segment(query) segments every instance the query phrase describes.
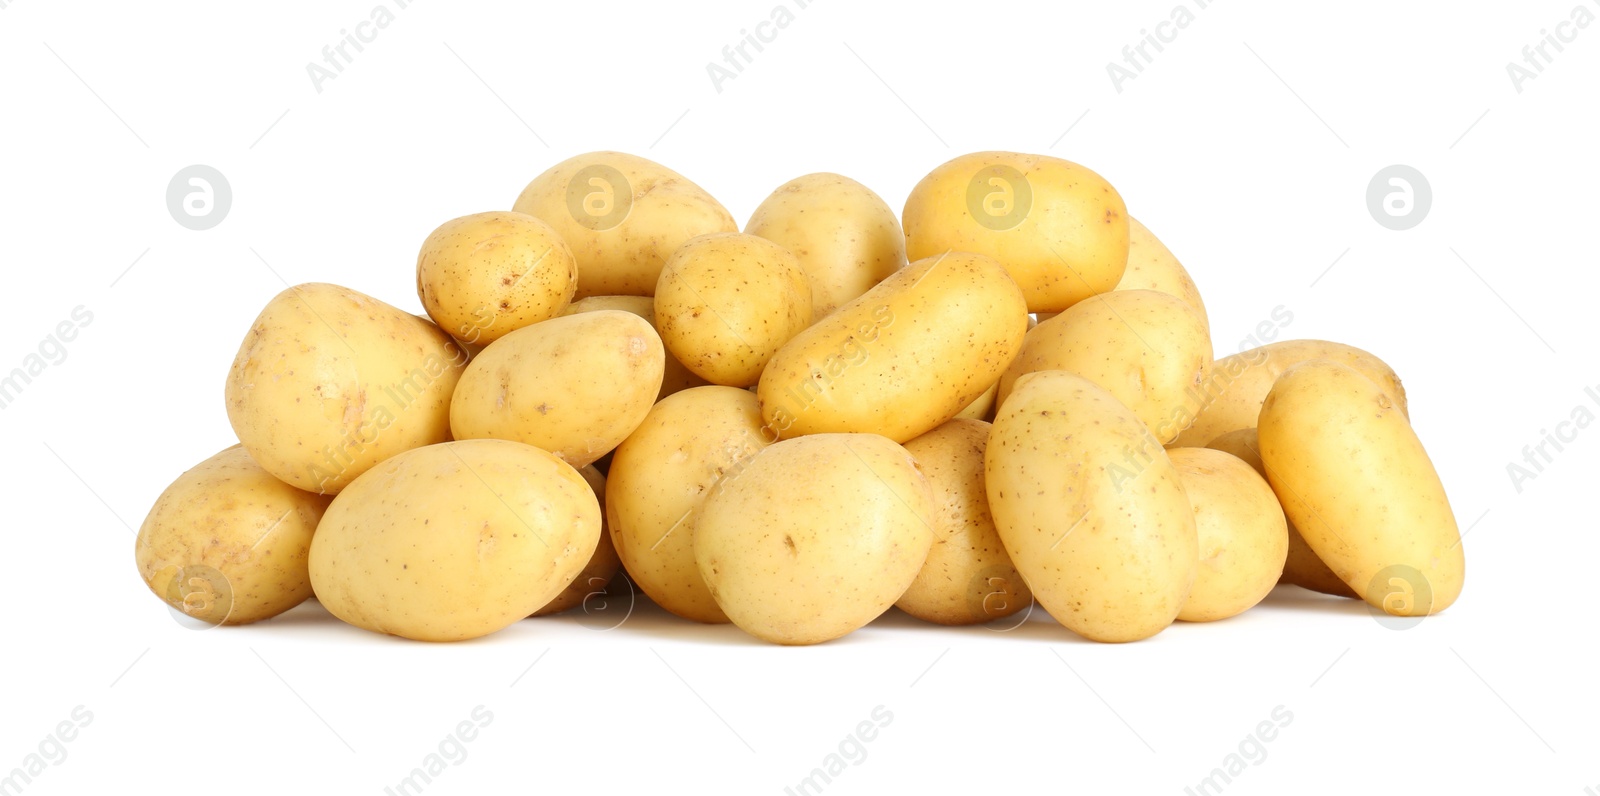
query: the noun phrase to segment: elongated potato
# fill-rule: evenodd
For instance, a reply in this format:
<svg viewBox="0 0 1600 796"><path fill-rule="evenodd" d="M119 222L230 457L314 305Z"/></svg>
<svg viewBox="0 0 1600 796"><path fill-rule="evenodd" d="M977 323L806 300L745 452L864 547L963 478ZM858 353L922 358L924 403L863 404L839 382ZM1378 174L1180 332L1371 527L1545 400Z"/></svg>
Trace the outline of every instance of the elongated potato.
<svg viewBox="0 0 1600 796"><path fill-rule="evenodd" d="M621 567L621 562L610 536L605 518L606 502L606 479L592 463L577 470L594 492L601 508L601 530L598 543L588 562L568 586L532 615L536 617L560 613L582 605L588 611L590 598L605 594L608 585L612 583Z"/></svg>
<svg viewBox="0 0 1600 796"><path fill-rule="evenodd" d="M460 342L486 345L511 331L561 314L572 298L577 279L576 262L568 246L550 225L532 216L508 211L495 211L456 218L438 227L424 242L417 260L418 296L431 319Z"/></svg>
<svg viewBox="0 0 1600 796"><path fill-rule="evenodd" d="M1091 296L1111 290L1120 280L1128 262L1129 226L1123 199L1104 178L1083 166L1054 157L1004 152L979 152L961 156L934 169L915 186L907 200L903 215L907 255L914 261L952 251L985 254L1001 262L1022 289L1030 312L1058 312Z"/></svg>
<svg viewBox="0 0 1600 796"><path fill-rule="evenodd" d="M513 210L540 218L554 228L569 245L579 267L575 298L603 295L652 296L666 258L685 242L701 234L738 231L737 224L725 208L705 190L674 171L646 159L625 153L604 151L582 154L557 164L533 179L517 199Z"/></svg>
<svg viewBox="0 0 1600 796"><path fill-rule="evenodd" d="M1143 422L1106 390L1083 377L1062 371L1042 371L1020 377L1012 396L999 408L986 450L986 485L991 513L1007 552L1042 607L1065 626L1088 639L1111 642L1135 641L1154 635L1172 623L1190 594L1199 564L1195 518L1175 468Z"/></svg>
<svg viewBox="0 0 1600 796"><path fill-rule="evenodd" d="M928 431L959 413L992 386L1020 348L1028 319L1022 293L998 262L980 255L953 253L915 262L793 338L772 357L756 389L765 422L783 438L829 432L876 433L901 443Z"/></svg>
<svg viewBox="0 0 1600 796"><path fill-rule="evenodd" d="M599 311L564 316L514 331L484 349L463 374L450 405L450 425L456 439L507 439L544 448L575 467L586 466L612 450L643 420L660 388L666 355L656 331L642 317L622 311Z"/></svg>
<svg viewBox="0 0 1600 796"><path fill-rule="evenodd" d="M1425 616L1447 609L1461 592L1465 561L1455 518L1435 468L1392 394L1352 367L1330 360L1313 360L1290 367L1278 380L1262 405L1258 431L1261 456L1270 481L1286 512L1320 560L1375 608L1396 616Z"/></svg>
<svg viewBox="0 0 1600 796"><path fill-rule="evenodd" d="M1129 222L1130 243L1126 270L1114 289L1118 291L1142 289L1152 290L1174 296L1193 309L1209 333L1209 322L1206 309L1200 293L1191 276L1172 252L1142 222L1130 217Z"/></svg>
<svg viewBox="0 0 1600 796"><path fill-rule="evenodd" d="M813 319L820 319L860 295L907 264L904 236L894 212L877 194L855 180L833 173L815 173L796 178L779 187L756 209L745 226L745 233L771 240L793 253L806 273L811 290Z"/></svg>
<svg viewBox="0 0 1600 796"><path fill-rule="evenodd" d="M1282 508L1267 481L1247 463L1223 451L1204 448L1180 448L1167 450L1195 514L1201 563L1194 586L1177 618L1193 622L1215 621L1241 614L1264 599L1282 575L1288 544L1287 525Z"/></svg>
<svg viewBox="0 0 1600 796"><path fill-rule="evenodd" d="M643 318L659 331L655 321L653 298L645 296L592 296L571 303L563 314L567 315L604 310L618 310L632 313ZM656 400L686 389L709 384L705 380L696 375L675 358L669 350L666 354L662 384Z"/></svg>

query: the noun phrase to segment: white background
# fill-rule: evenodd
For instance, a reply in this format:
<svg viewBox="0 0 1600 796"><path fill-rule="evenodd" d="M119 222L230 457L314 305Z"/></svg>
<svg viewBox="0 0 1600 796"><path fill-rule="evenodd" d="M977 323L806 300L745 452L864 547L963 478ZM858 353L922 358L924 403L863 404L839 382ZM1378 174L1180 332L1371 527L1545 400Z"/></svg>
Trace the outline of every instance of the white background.
<svg viewBox="0 0 1600 796"><path fill-rule="evenodd" d="M1295 4L1218 0L1118 93L1105 69L1179 3L812 4L719 93L705 70L780 0L696 3L414 3L318 93L305 69L379 0L275 4L0 1L0 205L5 281L0 371L16 367L79 304L94 314L66 354L0 412L4 443L2 775L18 765L80 704L94 716L25 793L168 791L380 793L405 777L479 704L494 718L426 794L512 792L781 793L808 775L879 704L894 717L826 794L996 791L1181 793L1203 780L1280 704L1294 717L1225 793L1580 793L1600 786L1593 573L1600 529L1583 499L1593 493L1600 430L1585 430L1518 493L1505 468L1581 405L1600 415L1584 386L1600 384L1595 308L1600 22L1583 31L1518 93L1505 67L1586 1ZM424 236L448 217L508 206L528 179L562 158L606 147L642 154L690 176L743 220L772 188L805 172L832 170L862 180L897 209L921 174L964 151L1008 149L1056 154L1097 169L1192 271L1208 303L1219 354L1234 350L1280 304L1294 313L1284 336L1338 339L1380 354L1405 377L1415 427L1430 449L1466 531L1468 586L1453 609L1402 632L1379 625L1362 606L1283 588L1246 616L1213 625L1177 625L1150 641L1114 647L1082 642L1041 614L1019 628L933 629L895 611L845 640L800 650L760 645L732 627L700 628L641 604L619 629L598 633L581 615L527 622L478 642L428 646L343 627L313 603L260 626L199 632L182 628L143 586L133 564L133 532L160 491L183 470L233 441L221 398L225 372L256 311L288 282L335 281L416 312L413 259ZM234 190L230 215L211 231L185 230L166 211L165 186L178 169L198 162L220 169ZM1421 226L1398 233L1375 224L1364 197L1374 172L1395 162L1417 167L1432 184L1433 208Z"/></svg>

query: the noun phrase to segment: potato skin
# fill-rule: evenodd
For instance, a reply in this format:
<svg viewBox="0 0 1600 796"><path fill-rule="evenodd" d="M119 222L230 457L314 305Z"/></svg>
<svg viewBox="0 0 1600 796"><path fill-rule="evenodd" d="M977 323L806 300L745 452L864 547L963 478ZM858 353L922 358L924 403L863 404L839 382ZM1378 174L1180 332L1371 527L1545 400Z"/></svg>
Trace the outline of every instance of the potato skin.
<svg viewBox="0 0 1600 796"><path fill-rule="evenodd" d="M903 442L928 431L959 413L991 387L1020 348L1028 319L1022 293L1000 265L988 257L957 252L915 262L794 337L773 356L759 382L757 392L765 422L785 439L807 434L836 432L875 433Z"/></svg>
<svg viewBox="0 0 1600 796"><path fill-rule="evenodd" d="M1058 312L1091 296L1112 290L1122 277L1128 261L1129 227L1125 205L1119 194L1104 178L1083 166L1054 157L1006 152L979 152L960 156L934 169L915 186L906 201L903 216L907 255L913 261L951 251L985 254L1001 262L1022 289L1030 312Z"/></svg>
<svg viewBox="0 0 1600 796"><path fill-rule="evenodd" d="M929 483L905 449L885 437L866 434L820 434L779 442L751 457L737 473L718 482L701 508L694 538L695 559L702 577L719 605L735 625L761 639L785 645L814 644L841 637L865 625L890 608L919 573L933 539L934 499Z"/></svg>
<svg viewBox="0 0 1600 796"><path fill-rule="evenodd" d="M1152 290L1179 298L1194 311L1209 334L1209 322L1206 309L1200 293L1192 278L1173 253L1143 224L1143 223L1129 217L1129 251L1127 265L1122 277L1113 290L1119 291L1142 289Z"/></svg>
<svg viewBox="0 0 1600 796"><path fill-rule="evenodd" d="M310 575L318 598L331 613L356 627L422 641L456 641L488 635L527 617L566 589L594 554L599 539L602 515L595 494L576 469L539 448L503 440L465 440L420 448L389 459L354 481L329 507L311 544Z"/></svg>
<svg viewBox="0 0 1600 796"><path fill-rule="evenodd" d="M279 479L306 491L333 495L370 467L405 450L448 440L450 398L467 361L466 352L434 324L358 292L331 284L305 284L282 291L261 311L241 345L227 378L226 401L229 420L238 438L258 464Z"/></svg>
<svg viewBox="0 0 1600 796"><path fill-rule="evenodd" d="M705 190L674 171L647 159L619 152L603 151L583 154L561 162L534 178L517 198L513 210L545 220L568 243L579 267L575 298L603 295L653 296L661 269L669 256L686 241L701 234L738 231L737 224L725 208Z"/></svg>
<svg viewBox="0 0 1600 796"><path fill-rule="evenodd" d="M577 468L591 463L612 450L644 419L660 389L666 355L656 332L645 319L631 313L611 310L564 316L512 332L489 346L470 363L455 390L450 409L451 429L456 439L508 439L546 449Z"/></svg>
<svg viewBox="0 0 1600 796"><path fill-rule="evenodd" d="M601 530L596 548L589 561L567 587L543 607L530 615L536 617L560 613L584 604L591 595L603 594L621 568L621 563L609 534L605 517L606 495L606 479L592 463L577 470L588 484L598 500L601 511Z"/></svg>
<svg viewBox="0 0 1600 796"><path fill-rule="evenodd" d="M241 445L233 445L188 470L164 490L141 525L135 545L135 559L142 578L151 591L177 611L206 624L242 625L270 618L298 605L312 594L307 560L313 534L331 498L290 487L261 468ZM211 583L219 572L223 583Z"/></svg>
<svg viewBox="0 0 1600 796"><path fill-rule="evenodd" d="M655 320L653 298L644 296L592 296L572 302L562 314L568 315L605 310L618 310L632 313L643 318L660 332ZM657 397L657 401L677 392L694 387L708 385L707 381L690 371L668 351L664 365L662 385Z"/></svg>
<svg viewBox="0 0 1600 796"><path fill-rule="evenodd" d="M683 391L659 402L640 425L617 449L611 463L607 509L611 534L618 553L634 582L657 604L678 616L704 623L724 623L729 621L708 590L695 562L694 543L699 510L716 483L772 441L763 427L755 395L747 390L721 386L706 386Z"/></svg>
<svg viewBox="0 0 1600 796"><path fill-rule="evenodd" d="M509 332L560 315L572 299L577 279L576 262L568 246L549 225L532 216L508 211L494 211L456 218L441 225L423 243L417 262L418 295L427 313L439 327L461 341L485 346Z"/></svg>
<svg viewBox="0 0 1600 796"><path fill-rule="evenodd" d="M1177 618L1193 622L1217 621L1243 613L1266 597L1282 575L1288 544L1287 523L1277 498L1264 478L1245 462L1223 451L1205 448L1181 448L1167 450L1195 514L1201 561L1194 586Z"/></svg>
<svg viewBox="0 0 1600 796"><path fill-rule="evenodd" d="M756 383L772 354L812 322L811 288L797 258L780 245L756 236L737 233L718 233L694 238L673 253L662 270L654 299L656 325L668 350L692 372L714 384L745 388Z"/></svg>
<svg viewBox="0 0 1600 796"><path fill-rule="evenodd" d="M1391 394L1355 369L1333 360L1311 360L1291 367L1280 376L1262 406L1258 431L1260 451L1269 479L1286 513L1321 560L1372 606L1395 616L1424 616L1444 610L1459 596L1464 576L1464 557L1457 524L1440 479L1419 440Z"/></svg>
<svg viewBox="0 0 1600 796"><path fill-rule="evenodd" d="M794 254L806 274L811 291L813 320L819 319L862 294L907 264L904 235L894 211L876 193L853 179L834 173L812 173L792 180L779 187L761 203L745 225L745 232L775 242Z"/></svg>
<svg viewBox="0 0 1600 796"><path fill-rule="evenodd" d="M991 425L979 420L956 418L904 444L931 485L935 503L934 542L922 569L895 605L918 619L945 625L965 625L983 623L1011 615L1032 604L1032 595L1006 553L989 510L984 475L984 455Z"/></svg>
<svg viewBox="0 0 1600 796"><path fill-rule="evenodd" d="M1063 371L1041 371L1020 377L1012 395L999 409L985 453L986 483L991 513L1009 555L1041 606L1073 632L1095 641L1124 642L1151 637L1173 622L1191 591L1199 567L1195 519L1178 474L1159 443L1139 419L1107 391L1083 377Z"/></svg>

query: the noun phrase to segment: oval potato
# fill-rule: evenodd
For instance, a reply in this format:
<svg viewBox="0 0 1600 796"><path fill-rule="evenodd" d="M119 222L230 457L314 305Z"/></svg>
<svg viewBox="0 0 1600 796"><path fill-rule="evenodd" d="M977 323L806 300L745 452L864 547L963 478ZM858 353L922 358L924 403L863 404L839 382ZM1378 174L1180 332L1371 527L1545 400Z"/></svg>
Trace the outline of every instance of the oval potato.
<svg viewBox="0 0 1600 796"><path fill-rule="evenodd" d="M1279 501L1264 478L1245 462L1223 451L1205 448L1179 448L1166 451L1177 472L1195 515L1200 562L1194 587L1177 618L1193 622L1215 621L1238 615L1259 603L1270 592L1282 574L1288 546L1287 524Z"/></svg>
<svg viewBox="0 0 1600 796"><path fill-rule="evenodd" d="M1142 289L1152 290L1179 298L1194 311L1209 334L1209 322L1206 309L1200 293L1191 276L1172 252L1142 222L1129 217L1129 252L1127 266L1121 279L1114 289L1118 291Z"/></svg>
<svg viewBox="0 0 1600 796"><path fill-rule="evenodd" d="M654 314L654 298L646 296L591 296L573 302L562 314L567 315L604 310L618 310L632 313L644 319L659 331ZM696 375L675 358L670 351L666 353L662 385L656 400L686 389L709 384L705 380Z"/></svg>
<svg viewBox="0 0 1600 796"><path fill-rule="evenodd" d="M495 211L460 217L444 223L426 238L417 260L417 283L419 298L431 319L459 341L485 346L511 331L560 315L572 299L577 279L576 262L569 248L552 227L534 217L515 212Z"/></svg>
<svg viewBox="0 0 1600 796"><path fill-rule="evenodd" d="M533 613L534 617L556 614L584 604L595 595L604 595L621 567L621 561L611 540L605 516L606 506L606 479L592 463L577 470L595 494L601 510L601 530L596 548L588 562L569 585L546 605Z"/></svg>

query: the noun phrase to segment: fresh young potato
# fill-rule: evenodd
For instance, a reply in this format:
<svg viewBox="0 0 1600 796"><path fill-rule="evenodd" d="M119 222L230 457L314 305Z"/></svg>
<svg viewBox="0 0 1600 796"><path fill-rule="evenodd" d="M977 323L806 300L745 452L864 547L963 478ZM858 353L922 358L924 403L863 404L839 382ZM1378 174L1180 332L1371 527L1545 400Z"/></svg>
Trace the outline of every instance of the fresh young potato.
<svg viewBox="0 0 1600 796"><path fill-rule="evenodd" d="M318 599L335 616L360 628L422 641L462 641L496 632L535 612L567 588L595 553L601 530L601 513L595 494L577 470L548 452L524 444L502 440L464 440L415 449L385 461L350 484L330 505L311 544L309 573Z"/></svg>
<svg viewBox="0 0 1600 796"><path fill-rule="evenodd" d="M713 598L695 564L694 543L699 508L716 483L770 443L768 433L764 431L755 395L744 389L709 385L680 392L658 403L638 428L617 449L611 461L607 513L616 550L635 583L658 605L679 616L703 623L725 623L729 620Z"/></svg>
<svg viewBox="0 0 1600 796"><path fill-rule="evenodd" d="M643 158L618 152L591 152L563 161L533 179L517 199L513 210L537 217L552 226L569 245L578 263L577 299L599 295L652 296L665 260L682 244L695 236L717 232L738 232L737 224L727 210L702 188L672 170Z"/></svg>
<svg viewBox="0 0 1600 796"><path fill-rule="evenodd" d="M983 623L1008 616L1032 604L1032 595L1006 553L991 517L985 485L983 460L991 425L978 420L956 418L904 444L932 486L935 503L934 541L923 567L895 606L922 620L945 625L963 625Z"/></svg>
<svg viewBox="0 0 1600 796"><path fill-rule="evenodd" d="M1354 368L1332 360L1311 360L1291 367L1281 375L1262 405L1258 430L1260 451L1267 475L1287 514L1318 557L1372 606L1396 616L1426 616L1449 608L1462 590L1464 559L1457 523L1436 470L1392 394Z"/></svg>
<svg viewBox="0 0 1600 796"><path fill-rule="evenodd" d="M591 463L615 448L645 418L662 384L665 355L659 336L646 320L632 313L610 310L563 316L512 332L491 345L470 363L456 388L448 414L455 439L504 438L544 448L577 468Z"/></svg>
<svg viewBox="0 0 1600 796"><path fill-rule="evenodd" d="M312 595L307 560L313 534L331 498L290 487L261 468L243 447L235 444L183 473L160 495L138 532L135 548L136 565L149 589L176 610L208 625L241 625L273 617L298 605Z"/></svg>
<svg viewBox="0 0 1600 796"><path fill-rule="evenodd" d="M785 645L814 644L841 637L865 625L890 608L917 576L932 545L935 503L931 487L906 449L886 438L869 434L821 434L780 442L755 454L737 473L716 483L700 510L693 540L697 566L714 599L735 625L761 639Z"/></svg>
<svg viewBox="0 0 1600 796"><path fill-rule="evenodd" d="M1172 444L1184 447L1205 447L1216 437L1233 430L1256 427L1262 403L1278 377L1294 364L1314 359L1327 359L1340 362L1357 370L1378 384L1393 400L1403 418L1407 412L1406 395L1400 379L1390 367L1374 355L1348 345L1318 340L1290 340L1275 342L1216 360L1205 383L1198 390L1205 402L1194 421Z"/></svg>
<svg viewBox="0 0 1600 796"><path fill-rule="evenodd" d="M1211 340L1202 318L1176 297L1148 290L1116 291L1084 300L1027 333L1022 350L1000 379L998 400L1003 407L1020 376L1041 370L1064 370L1089 378L1130 408L1164 444L1173 440L1191 422L1201 406L1195 390L1206 381L1211 364Z"/></svg>
<svg viewBox="0 0 1600 796"><path fill-rule="evenodd" d="M819 319L862 294L906 264L905 239L893 210L874 192L855 180L833 173L813 173L786 182L762 202L745 226L745 232L774 242L795 254L809 281L814 319Z"/></svg>
<svg viewBox="0 0 1600 796"><path fill-rule="evenodd" d="M957 418L962 418L987 421L991 416L995 407L999 384L997 382L956 415Z"/></svg>
<svg viewBox="0 0 1600 796"><path fill-rule="evenodd" d="M1022 293L1000 265L989 257L958 252L937 256L911 264L793 338L773 356L759 382L757 392L765 422L783 438L823 432L879 433L900 443L927 432L962 411L994 384L1021 346L1028 318Z"/></svg>
<svg viewBox="0 0 1600 796"><path fill-rule="evenodd" d="M467 354L447 335L431 323L358 292L330 284L305 284L282 291L263 309L241 345L226 382L227 415L239 439L255 461L275 477L303 490L333 495L370 467L403 451L449 439L450 398L467 360Z"/></svg>
<svg viewBox="0 0 1600 796"><path fill-rule="evenodd" d="M1052 157L1005 152L981 152L960 156L934 169L917 184L907 199L903 215L907 254L913 261L952 251L985 254L1002 263L1024 292L1029 312L1058 312L1088 297L1114 289L1124 273L1129 254L1129 225L1123 199L1101 176L1078 164Z"/></svg>
<svg viewBox="0 0 1600 796"><path fill-rule="evenodd" d="M621 565L620 559L611 540L605 517L606 505L606 479L592 463L577 470L594 493L601 509L601 530L598 543L592 556L570 585L543 607L533 613L534 618L566 611L583 604L592 596L605 593L608 584L612 583Z"/></svg>
<svg viewBox="0 0 1600 796"><path fill-rule="evenodd" d="M1205 448L1180 448L1167 451L1195 514L1200 563L1193 589L1178 615L1179 620L1195 622L1215 621L1240 614L1263 600L1277 582L1283 570L1288 545L1287 524L1281 507L1269 484L1248 463L1222 451Z"/></svg>
<svg viewBox="0 0 1600 796"><path fill-rule="evenodd" d="M1193 310L1209 333L1209 323L1206 309L1199 291L1190 275L1175 256L1143 223L1129 217L1129 251L1126 269L1115 290L1119 291L1143 289L1153 290L1179 298Z"/></svg>
<svg viewBox="0 0 1600 796"><path fill-rule="evenodd" d="M1326 594L1355 599L1361 598L1331 570L1307 544L1292 522L1287 522L1288 547L1282 575L1279 581ZM1228 453L1251 465L1264 480L1267 476L1265 468L1260 457L1257 431L1254 427L1226 433L1211 441L1207 447Z"/></svg>
<svg viewBox="0 0 1600 796"><path fill-rule="evenodd" d="M1088 379L1063 371L1042 371L1020 377L1011 396L1000 406L985 453L986 485L991 513L1006 550L1040 605L1065 626L1088 639L1110 642L1134 641L1154 635L1172 623L1187 599L1197 575L1199 557L1195 517L1172 462L1144 423L1109 392Z"/></svg>
<svg viewBox="0 0 1600 796"><path fill-rule="evenodd" d="M567 315L604 310L618 310L632 313L644 319L660 332L655 320L653 298L645 296L592 296L571 303L562 314ZM705 380L696 375L675 358L669 350L665 359L662 385L657 397L657 401L679 391L708 384Z"/></svg>
<svg viewBox="0 0 1600 796"><path fill-rule="evenodd" d="M534 217L515 212L495 211L460 217L444 223L425 240L416 263L418 294L425 309L434 322L460 341L485 345L516 329L560 315L572 299L577 279L576 262L568 246L548 224Z"/></svg>
<svg viewBox="0 0 1600 796"><path fill-rule="evenodd" d="M736 233L719 233L693 238L672 254L662 270L654 298L656 323L666 348L693 373L715 384L745 388L756 383L771 356L786 342L809 325L812 317L811 291L805 274L795 256L779 245L760 237Z"/></svg>

